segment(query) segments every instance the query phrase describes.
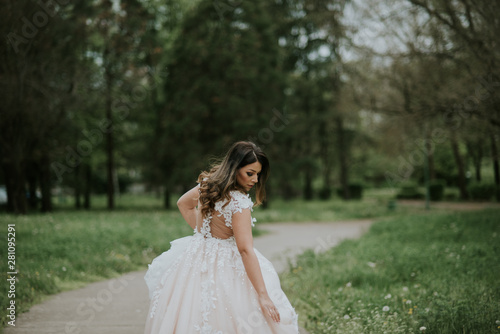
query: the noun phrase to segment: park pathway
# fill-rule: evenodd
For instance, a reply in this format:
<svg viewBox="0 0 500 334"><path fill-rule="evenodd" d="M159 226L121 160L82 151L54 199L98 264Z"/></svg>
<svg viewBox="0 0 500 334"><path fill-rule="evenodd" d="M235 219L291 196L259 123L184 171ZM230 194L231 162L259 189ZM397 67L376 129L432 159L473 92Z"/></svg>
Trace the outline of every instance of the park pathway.
<svg viewBox="0 0 500 334"><path fill-rule="evenodd" d="M93 283L81 289L59 293L34 306L26 313L18 314L15 327L8 326L3 332L7 334L142 334L149 305L148 292L144 279L145 271L138 271L125 274L119 278ZM270 232L254 239L254 247L272 262L278 272L282 271L287 268L288 259L293 257L307 249L312 249L316 252L321 252L338 244L342 239L357 238L368 229L372 222L368 220L330 223L285 223L259 224L259 228ZM300 333L308 333L302 328Z"/></svg>

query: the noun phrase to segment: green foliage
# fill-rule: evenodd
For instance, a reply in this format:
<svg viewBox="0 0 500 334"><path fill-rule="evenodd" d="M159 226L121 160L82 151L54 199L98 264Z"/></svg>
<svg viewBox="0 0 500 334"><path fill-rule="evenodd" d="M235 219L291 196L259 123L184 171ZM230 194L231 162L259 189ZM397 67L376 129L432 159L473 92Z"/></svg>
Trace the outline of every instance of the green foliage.
<svg viewBox="0 0 500 334"><path fill-rule="evenodd" d="M441 180L433 180L429 185L429 196L431 201L440 201L443 199L444 195L445 185L445 181Z"/></svg>
<svg viewBox="0 0 500 334"><path fill-rule="evenodd" d="M327 187L323 187L323 188L319 190L318 195L319 198L323 200L327 200L331 198L331 188Z"/></svg>
<svg viewBox="0 0 500 334"><path fill-rule="evenodd" d="M487 201L492 199L496 194L498 190L495 184L474 183L468 186L468 190L470 197L474 200L485 200Z"/></svg>
<svg viewBox="0 0 500 334"><path fill-rule="evenodd" d="M353 183L348 185L349 191L350 199L358 199L358 200L362 198L363 186L362 184L355 184ZM344 196L343 189L339 188L338 187L337 192L338 196L345 199Z"/></svg>
<svg viewBox="0 0 500 334"><path fill-rule="evenodd" d="M106 176L102 171L97 173L93 174L91 179L92 189L94 194L105 194L107 190L107 180ZM122 173L117 173L118 187L117 191L119 190L120 193L126 193L128 187L132 184L132 180L128 174Z"/></svg>
<svg viewBox="0 0 500 334"><path fill-rule="evenodd" d="M500 310L500 290L498 286L498 272L500 260L498 209L481 212L407 216L403 219L394 219L376 223L367 234L357 241L346 241L322 254L316 254L311 251L304 253L290 271L282 275L282 285L299 314L299 321L312 333L422 333L420 327L426 327L425 333L497 333L498 308Z"/></svg>
<svg viewBox="0 0 500 334"><path fill-rule="evenodd" d="M419 192L418 188L416 185L408 183L409 184L403 184L399 192L396 196L396 198L401 199L420 199L425 198L423 194Z"/></svg>
<svg viewBox="0 0 500 334"><path fill-rule="evenodd" d="M163 162L166 166L164 173L177 184L184 185L189 184L195 180L200 170L207 169L206 158L215 154L220 155L232 142L256 136L260 130L266 128L275 115L273 109L282 110L284 83L283 73L280 62L280 50L273 27L273 22L268 9L269 3L265 1L244 1L235 6L207 0L203 0L188 13L182 23L178 37L173 44L172 57L168 65L168 79L165 86L167 101L165 111L160 122L164 127L163 149L168 146L168 153L164 153Z"/></svg>

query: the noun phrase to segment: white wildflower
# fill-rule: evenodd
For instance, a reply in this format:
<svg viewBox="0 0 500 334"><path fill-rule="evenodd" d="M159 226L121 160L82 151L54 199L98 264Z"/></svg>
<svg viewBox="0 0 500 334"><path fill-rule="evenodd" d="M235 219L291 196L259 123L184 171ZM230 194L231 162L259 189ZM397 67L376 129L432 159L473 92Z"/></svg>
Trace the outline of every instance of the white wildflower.
<svg viewBox="0 0 500 334"><path fill-rule="evenodd" d="M384 306L382 309L382 311L387 312L390 310L389 306Z"/></svg>
<svg viewBox="0 0 500 334"><path fill-rule="evenodd" d="M367 263L369 267L374 268L376 267L376 263L372 262L369 262Z"/></svg>
<svg viewBox="0 0 500 334"><path fill-rule="evenodd" d="M388 299L392 298L392 296L390 293L388 294L384 297L384 299Z"/></svg>
<svg viewBox="0 0 500 334"><path fill-rule="evenodd" d="M421 332L422 331L425 331L427 329L425 328L427 327L423 326L419 328Z"/></svg>
<svg viewBox="0 0 500 334"><path fill-rule="evenodd" d="M352 283L350 282L349 281L346 285L346 287L352 287Z"/></svg>
<svg viewBox="0 0 500 334"><path fill-rule="evenodd" d="M61 271L67 271L67 269L64 265L61 269L63 270Z"/></svg>
<svg viewBox="0 0 500 334"><path fill-rule="evenodd" d="M406 303L406 304L410 304L413 302L411 300L407 300Z"/></svg>
<svg viewBox="0 0 500 334"><path fill-rule="evenodd" d="M345 314L343 318L347 320L351 318L350 317L347 313L346 316Z"/></svg>
<svg viewBox="0 0 500 334"><path fill-rule="evenodd" d="M409 290L408 287L404 286L406 287L403 287L403 291L407 292Z"/></svg>

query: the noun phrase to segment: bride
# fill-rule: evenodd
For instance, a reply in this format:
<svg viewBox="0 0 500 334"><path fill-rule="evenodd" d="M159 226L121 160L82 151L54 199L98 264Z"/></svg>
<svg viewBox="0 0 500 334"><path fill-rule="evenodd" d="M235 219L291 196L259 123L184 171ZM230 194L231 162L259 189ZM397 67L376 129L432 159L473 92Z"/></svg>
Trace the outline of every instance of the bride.
<svg viewBox="0 0 500 334"><path fill-rule="evenodd" d="M236 142L230 149L220 164L216 165L209 171L200 174L197 186L185 193L178 201L179 210L186 221L194 230L193 235L171 241L171 248L153 260L145 276L151 301L144 334L166 334L170 333L185 334L195 333L208 334L298 334L297 315L281 288L279 278L272 264L259 252L253 248L252 227L256 220L250 216L254 205L248 193L254 186L257 206L265 199L265 184L269 171L269 162L263 151L252 142Z"/></svg>

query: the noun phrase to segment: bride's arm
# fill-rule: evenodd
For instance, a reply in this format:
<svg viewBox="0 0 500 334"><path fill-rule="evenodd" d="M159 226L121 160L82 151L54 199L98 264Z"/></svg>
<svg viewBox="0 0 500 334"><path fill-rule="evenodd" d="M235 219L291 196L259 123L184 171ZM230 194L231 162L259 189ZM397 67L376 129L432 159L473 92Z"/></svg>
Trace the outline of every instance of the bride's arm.
<svg viewBox="0 0 500 334"><path fill-rule="evenodd" d="M263 309L262 311L270 316L274 321L279 322L280 318L279 313L272 302L268 294L264 281L259 263L253 247L253 239L251 225L251 216L250 209L243 209L241 213L235 213L232 217L232 223L235 239L239 252L240 252L245 269L250 280L259 297L259 302Z"/></svg>
<svg viewBox="0 0 500 334"><path fill-rule="evenodd" d="M193 188L180 197L178 201L177 200L177 205L182 215L186 221L193 229L196 228L196 218L197 212L196 207L198 202L199 194L199 184Z"/></svg>

